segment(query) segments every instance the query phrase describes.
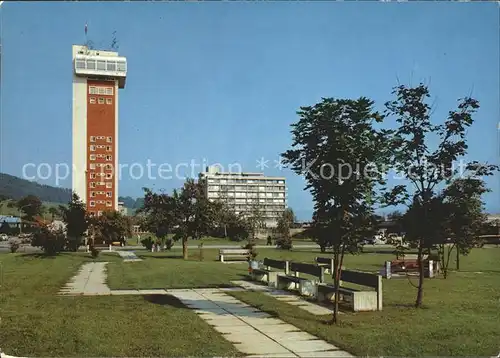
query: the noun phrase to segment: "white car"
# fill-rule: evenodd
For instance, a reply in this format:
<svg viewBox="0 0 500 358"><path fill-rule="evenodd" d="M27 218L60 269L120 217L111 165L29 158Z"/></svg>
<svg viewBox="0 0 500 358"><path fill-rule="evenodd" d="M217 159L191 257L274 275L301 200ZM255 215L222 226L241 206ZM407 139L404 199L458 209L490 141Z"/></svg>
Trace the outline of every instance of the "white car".
<svg viewBox="0 0 500 358"><path fill-rule="evenodd" d="M1 234L0 237L0 241L8 241L8 236L5 234Z"/></svg>

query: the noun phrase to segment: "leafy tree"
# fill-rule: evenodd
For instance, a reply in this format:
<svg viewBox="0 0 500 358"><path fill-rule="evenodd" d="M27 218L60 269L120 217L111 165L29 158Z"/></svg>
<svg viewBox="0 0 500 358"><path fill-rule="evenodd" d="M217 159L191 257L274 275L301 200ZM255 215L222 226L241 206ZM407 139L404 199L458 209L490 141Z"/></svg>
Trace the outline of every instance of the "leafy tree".
<svg viewBox="0 0 500 358"><path fill-rule="evenodd" d="M481 196L491 190L486 188L483 180L476 178L467 177L453 180L443 193L443 199L447 208L445 221L447 229L446 236L450 238L447 256L445 256L445 242L440 243L439 248L444 276L446 278L452 250L456 248L456 269L459 270L460 255L468 255L472 248L476 246L478 242L478 238L487 220L487 216L483 212L483 204Z"/></svg>
<svg viewBox="0 0 500 358"><path fill-rule="evenodd" d="M394 205L399 204L406 204L409 208L405 219L407 227L405 238L418 248L418 261L420 273L415 307L421 307L423 299L424 271L423 258L424 250L430 251L437 239L442 233L442 228L439 224L440 217L439 212L442 208L442 199L438 198L437 188L445 183L459 173L463 168L455 169L456 160L467 154L467 146L465 137L467 129L473 122L472 116L479 107L478 101L469 97L460 100L457 109L449 112L448 117L442 124L435 125L431 123L431 108L426 100L430 97L428 87L422 84L412 88L402 85L395 88L393 92L395 99L386 103L387 115L394 116L399 126L393 134L391 142L391 161L394 169L404 175L410 183L395 186L385 197L386 203ZM490 175L497 167L480 164L476 162L466 164L464 168L474 176ZM439 138L437 146L433 149L429 143L431 135Z"/></svg>
<svg viewBox="0 0 500 358"><path fill-rule="evenodd" d="M290 229L295 221L295 217L294 213L292 209L288 208L282 214L278 220L277 225L276 232L279 237L277 241L278 248L286 249L290 250L292 247L292 241L290 233Z"/></svg>
<svg viewBox="0 0 500 358"><path fill-rule="evenodd" d="M68 238L70 249L73 251L77 251L78 247L82 245L82 241L89 226L85 204L79 198L78 194L73 193L72 197L67 206L61 205L60 204L58 212L60 212L63 221L66 225L66 231Z"/></svg>
<svg viewBox="0 0 500 358"><path fill-rule="evenodd" d="M176 204L173 197L163 193L153 193L150 189L144 188L145 195L144 198L144 205L142 209L140 209L140 213L145 214L141 216L140 225L142 230L152 233L160 240L161 244L165 244L169 233L171 233L176 222L175 212L176 214Z"/></svg>
<svg viewBox="0 0 500 358"><path fill-rule="evenodd" d="M188 259L188 252L187 243L189 238L195 239L199 239L208 233L214 225L214 216L212 204L205 195L204 183L201 179L197 182L189 178L184 184L180 191L174 190L172 198L174 203L174 214L176 225L174 228L174 241L181 240L183 249L183 258Z"/></svg>
<svg viewBox="0 0 500 358"><path fill-rule="evenodd" d="M388 214L387 217L388 220L392 220L396 221L402 218L403 217L403 213L400 211L396 210Z"/></svg>
<svg viewBox="0 0 500 358"><path fill-rule="evenodd" d="M377 169L385 168L387 156L386 144L389 132L372 128L375 122L382 122L383 117L373 110L373 101L363 97L356 100L327 98L311 107L302 107L298 113L300 120L292 126L293 143L291 149L284 153L285 164L290 166L296 173L304 175L307 183L305 188L311 191L315 204L314 209L312 234L322 245L333 247L335 296L335 304L332 322L337 324L340 277L345 253L358 253L360 249L359 243L369 233L373 232L373 205L376 201L375 190L378 183L383 184L383 172Z"/></svg>
<svg viewBox="0 0 500 358"><path fill-rule="evenodd" d="M125 238L131 236L131 227L129 218L116 211L105 211L101 216L93 217L90 221L95 237L104 242L109 243L121 241Z"/></svg>
<svg viewBox="0 0 500 358"><path fill-rule="evenodd" d="M227 225L227 234L232 241L241 241L248 240L250 236L252 230L251 225L246 218L242 215L237 215L233 212L229 212L227 218L228 218Z"/></svg>
<svg viewBox="0 0 500 358"><path fill-rule="evenodd" d="M9 224L4 220L0 226L0 234L11 234L12 230Z"/></svg>
<svg viewBox="0 0 500 358"><path fill-rule="evenodd" d="M259 230L265 228L265 214L263 209L258 200L259 199L255 199L250 205L250 209L245 215L250 228L250 238L253 242L255 240Z"/></svg>
<svg viewBox="0 0 500 358"><path fill-rule="evenodd" d="M61 215L61 214L60 210L56 207L52 207L54 206L48 208L48 212L51 216L52 221L54 221L56 217Z"/></svg>
<svg viewBox="0 0 500 358"><path fill-rule="evenodd" d="M23 212L27 220L34 221L35 217L41 215L42 211L42 204L41 200L37 197L33 195L27 195L21 199L17 202L17 206L21 212Z"/></svg>

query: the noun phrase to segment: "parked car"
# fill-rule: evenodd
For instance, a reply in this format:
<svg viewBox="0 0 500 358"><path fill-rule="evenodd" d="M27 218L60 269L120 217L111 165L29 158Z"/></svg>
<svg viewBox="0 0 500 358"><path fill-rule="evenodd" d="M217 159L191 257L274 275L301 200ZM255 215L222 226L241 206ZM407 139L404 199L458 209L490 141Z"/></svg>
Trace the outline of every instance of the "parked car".
<svg viewBox="0 0 500 358"><path fill-rule="evenodd" d="M0 241L8 241L9 238L8 235L5 234L1 234L0 237Z"/></svg>

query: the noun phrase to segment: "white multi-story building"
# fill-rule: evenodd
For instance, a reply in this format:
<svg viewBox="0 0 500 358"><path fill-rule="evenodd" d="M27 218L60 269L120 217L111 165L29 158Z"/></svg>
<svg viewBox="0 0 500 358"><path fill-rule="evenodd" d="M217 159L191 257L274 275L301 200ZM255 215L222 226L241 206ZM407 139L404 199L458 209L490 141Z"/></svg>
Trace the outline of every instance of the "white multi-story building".
<svg viewBox="0 0 500 358"><path fill-rule="evenodd" d="M286 191L286 182L284 177L270 177L266 176L262 173L238 172L222 172L218 166L207 167L205 172L201 173L200 177L205 180L206 189L206 194L210 201L219 200L227 204L236 214L254 215L257 210L263 219L265 226L268 228L276 227L278 219L287 207Z"/></svg>

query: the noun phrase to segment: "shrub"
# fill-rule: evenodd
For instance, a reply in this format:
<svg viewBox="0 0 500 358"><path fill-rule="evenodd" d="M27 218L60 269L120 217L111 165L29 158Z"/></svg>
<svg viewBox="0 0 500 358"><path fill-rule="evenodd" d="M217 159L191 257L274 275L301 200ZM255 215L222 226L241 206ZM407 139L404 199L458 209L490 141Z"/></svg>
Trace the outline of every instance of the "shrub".
<svg viewBox="0 0 500 358"><path fill-rule="evenodd" d="M166 247L167 250L171 250L172 246L173 248L174 243L173 239L169 238L170 239L167 239L165 243Z"/></svg>
<svg viewBox="0 0 500 358"><path fill-rule="evenodd" d="M79 247L82 245L82 238L74 238L68 237L66 245L66 248L68 251L77 252Z"/></svg>
<svg viewBox="0 0 500 358"><path fill-rule="evenodd" d="M47 228L43 227L40 231L34 234L31 241L31 245L36 247L40 247L46 254L50 255L54 255L64 250L66 246L67 242L65 235L62 231L51 231Z"/></svg>
<svg viewBox="0 0 500 358"><path fill-rule="evenodd" d="M291 250L293 247L292 240L289 238L281 238L277 240L276 243L278 249L287 250Z"/></svg>
<svg viewBox="0 0 500 358"><path fill-rule="evenodd" d="M147 250L151 250L153 247L154 241L151 237L147 237L141 240L141 243Z"/></svg>
<svg viewBox="0 0 500 358"><path fill-rule="evenodd" d="M250 250L250 254L249 259L253 260L257 257L258 253L256 249L255 248L255 244L253 243L249 243L242 247L244 249Z"/></svg>
<svg viewBox="0 0 500 358"><path fill-rule="evenodd" d="M97 258L100 252L101 251L97 250L94 246L91 246L90 249L91 255L94 259Z"/></svg>
<svg viewBox="0 0 500 358"><path fill-rule="evenodd" d="M11 253L16 253L20 246L20 244L16 241L13 240L9 242L9 246Z"/></svg>

